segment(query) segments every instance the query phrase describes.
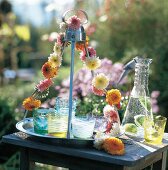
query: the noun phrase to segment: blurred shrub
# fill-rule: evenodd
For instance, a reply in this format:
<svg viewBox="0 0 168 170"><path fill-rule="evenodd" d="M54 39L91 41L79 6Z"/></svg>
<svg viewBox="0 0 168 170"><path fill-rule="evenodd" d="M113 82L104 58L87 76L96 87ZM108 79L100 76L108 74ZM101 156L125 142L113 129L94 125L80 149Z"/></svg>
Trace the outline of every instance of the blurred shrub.
<svg viewBox="0 0 168 170"><path fill-rule="evenodd" d="M0 138L5 134L10 133L17 130L15 130L15 125L17 121L21 120L23 117L24 110L21 108L22 100L28 95L26 94L31 94L31 93L34 83L32 84L28 83L30 84L25 84L7 85L4 87L0 87Z"/></svg>
<svg viewBox="0 0 168 170"><path fill-rule="evenodd" d="M13 127L15 123L14 112L15 109L13 103L8 103L10 102L3 98L0 98L0 123L1 121L0 126L0 137L6 133L10 132L9 131L11 132L12 128L10 127Z"/></svg>
<svg viewBox="0 0 168 170"><path fill-rule="evenodd" d="M97 30L91 37L92 40L96 40L97 44L97 53L101 56L106 56L114 61L120 61L123 63L125 63L137 55L141 55L146 56L153 59L150 70L152 70L150 74L150 78L149 87L150 91L156 90L160 90L159 103L160 108L162 114L166 114L166 107L168 103L168 64L167 65L168 59L168 37L167 39L168 33L168 3L164 0L159 1L147 0L140 1L136 0L129 0L124 2L129 2L126 8L123 0L114 1L110 0L106 0L99 11L99 13L95 22ZM104 17L104 20L101 18Z"/></svg>

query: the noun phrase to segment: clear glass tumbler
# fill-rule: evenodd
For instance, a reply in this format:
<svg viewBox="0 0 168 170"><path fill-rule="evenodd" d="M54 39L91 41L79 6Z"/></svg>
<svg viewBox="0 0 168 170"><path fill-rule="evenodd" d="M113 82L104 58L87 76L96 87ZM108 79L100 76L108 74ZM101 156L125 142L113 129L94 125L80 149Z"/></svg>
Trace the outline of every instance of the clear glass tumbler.
<svg viewBox="0 0 168 170"><path fill-rule="evenodd" d="M56 101L55 108L57 112L61 114L68 115L69 113L69 99L68 98L56 97ZM76 116L75 115L75 113L77 101L76 99L73 99L72 112L72 117Z"/></svg>
<svg viewBox="0 0 168 170"><path fill-rule="evenodd" d="M81 117L72 119L72 133L74 137L78 138L87 139L92 137L93 135L95 124L95 119L93 118L79 118Z"/></svg>

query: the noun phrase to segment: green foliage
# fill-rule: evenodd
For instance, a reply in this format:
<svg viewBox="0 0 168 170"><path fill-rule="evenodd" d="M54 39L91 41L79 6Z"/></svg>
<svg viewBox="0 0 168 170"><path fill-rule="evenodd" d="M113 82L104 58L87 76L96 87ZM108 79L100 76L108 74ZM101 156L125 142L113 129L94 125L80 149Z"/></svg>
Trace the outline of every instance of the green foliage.
<svg viewBox="0 0 168 170"><path fill-rule="evenodd" d="M80 100L78 104L77 103L76 115L82 115L91 114L95 116L102 116L103 114L103 109L106 104L104 97L102 97L91 94L92 95L88 95L88 96L83 98L83 100Z"/></svg>
<svg viewBox="0 0 168 170"><path fill-rule="evenodd" d="M0 127L1 131L0 132L0 137L6 133L7 131L11 130L10 128L14 123L14 116L13 112L14 114L13 110L15 109L13 103L11 102L10 104L9 100L7 103L5 99L0 98L0 122L1 122Z"/></svg>
<svg viewBox="0 0 168 170"><path fill-rule="evenodd" d="M0 88L0 127L0 138L5 134L15 131L15 126L16 122L23 118L23 111L21 108L22 100L28 95L26 94L31 94L31 91L33 87L31 84L17 84L15 85L9 85Z"/></svg>
<svg viewBox="0 0 168 170"><path fill-rule="evenodd" d="M159 103L162 113L166 115L166 107L168 99L168 75L168 64L167 66L168 58L168 38L167 40L168 32L168 9L168 4L165 0L157 1L150 0L140 1L129 1L130 3L126 9L122 0L117 1L110 1L108 8L109 10L105 10L103 14L107 16L107 20L103 23L98 20L94 21L97 23L97 30L93 37L98 43L97 52L100 56L105 56L109 58L113 61L120 61L124 63L128 62L130 60L137 55L146 56L153 59L153 62L150 69L151 70L150 77L149 87L150 91L157 90L161 92L159 99Z"/></svg>

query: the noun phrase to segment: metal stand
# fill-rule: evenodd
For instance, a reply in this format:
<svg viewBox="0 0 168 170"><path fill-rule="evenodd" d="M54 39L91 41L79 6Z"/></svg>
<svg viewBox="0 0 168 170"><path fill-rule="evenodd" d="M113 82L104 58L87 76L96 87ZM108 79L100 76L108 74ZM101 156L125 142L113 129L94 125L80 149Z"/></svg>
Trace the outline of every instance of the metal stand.
<svg viewBox="0 0 168 170"><path fill-rule="evenodd" d="M86 38L86 34L85 34L83 26L82 25L79 29L75 30L69 29L69 27L66 31L65 37L64 40L64 46L70 42L71 44L71 56L70 73L70 81L69 98L69 110L68 123L68 127L67 138L70 139L71 133L71 124L72 116L73 100L73 82L74 68L74 64L75 48L75 44L76 42L80 42L85 44ZM70 11L67 11L63 16L62 20L64 21L62 22L66 22L64 16L65 18L65 15ZM86 13L84 11L80 11L87 17L85 18L88 18ZM88 51L86 51L86 55L87 53L88 55ZM86 50L86 48L84 49Z"/></svg>

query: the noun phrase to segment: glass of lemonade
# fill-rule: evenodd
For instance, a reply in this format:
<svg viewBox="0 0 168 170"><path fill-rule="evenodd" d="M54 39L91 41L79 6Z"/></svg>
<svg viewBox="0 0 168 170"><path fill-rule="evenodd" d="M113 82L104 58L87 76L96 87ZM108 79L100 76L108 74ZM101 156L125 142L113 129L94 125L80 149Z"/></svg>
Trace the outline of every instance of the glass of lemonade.
<svg viewBox="0 0 168 170"><path fill-rule="evenodd" d="M48 133L51 135L61 138L66 138L68 128L68 124L69 106L69 102L68 98L57 97L56 99L55 110L52 112L48 113ZM75 116L76 102L75 98L74 100L73 98L72 115L72 119Z"/></svg>
<svg viewBox="0 0 168 170"><path fill-rule="evenodd" d="M144 138L146 143L154 145L161 144L162 142L163 137L166 123L167 119L166 117L160 116L155 116L152 121L150 118L146 117L145 118L143 126L144 124Z"/></svg>
<svg viewBox="0 0 168 170"><path fill-rule="evenodd" d="M61 113L57 111L54 108L53 111L48 113L48 132L50 135L62 138L62 137L65 138L67 133L68 121L68 114L63 112L63 110Z"/></svg>

